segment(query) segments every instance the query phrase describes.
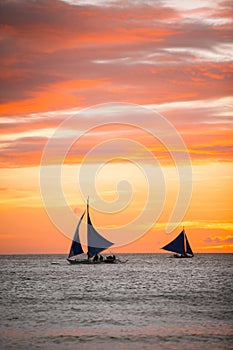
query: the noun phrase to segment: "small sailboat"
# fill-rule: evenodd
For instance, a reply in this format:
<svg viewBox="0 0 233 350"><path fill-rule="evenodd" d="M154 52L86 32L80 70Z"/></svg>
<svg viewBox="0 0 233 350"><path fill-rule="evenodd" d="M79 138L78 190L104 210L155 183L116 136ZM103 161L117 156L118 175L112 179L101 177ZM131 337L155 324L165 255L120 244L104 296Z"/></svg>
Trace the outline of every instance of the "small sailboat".
<svg viewBox="0 0 233 350"><path fill-rule="evenodd" d="M87 200L87 208L82 215L77 225L71 246L69 254L67 260L70 264L81 264L104 263L113 263L118 262L113 254L104 258L102 256L98 256L99 253L113 245L113 243L109 241L100 235L95 229L91 221L89 210L89 200ZM79 233L80 226L86 212L87 212L87 244L88 242L87 259L79 259L76 257L84 253L83 247L80 242Z"/></svg>
<svg viewBox="0 0 233 350"><path fill-rule="evenodd" d="M184 228L183 229L177 237L172 241L163 247L160 249L162 249L176 253L174 255L175 258L192 258L194 255L190 245L186 234Z"/></svg>

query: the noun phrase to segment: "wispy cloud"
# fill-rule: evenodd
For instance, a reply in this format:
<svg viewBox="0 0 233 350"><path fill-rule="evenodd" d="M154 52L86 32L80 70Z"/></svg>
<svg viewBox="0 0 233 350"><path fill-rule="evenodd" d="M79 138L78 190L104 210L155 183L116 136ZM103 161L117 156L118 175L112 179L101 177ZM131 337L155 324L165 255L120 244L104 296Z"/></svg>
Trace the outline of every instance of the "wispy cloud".
<svg viewBox="0 0 233 350"><path fill-rule="evenodd" d="M109 1L94 2L94 4L69 1L64 2L55 0L33 2L25 0L20 2L12 1L3 1L0 6L1 34L1 81L2 85L1 96L1 115L62 109L115 100L125 100L138 103L161 103L175 101L223 97L231 94L232 66L231 28L230 3L225 1L219 2L214 6L206 0L204 7L199 3L193 9L181 2L161 1L156 3L149 1L145 2L129 1L123 3Z"/></svg>
<svg viewBox="0 0 233 350"><path fill-rule="evenodd" d="M226 238L218 237L208 237L203 241L206 243L222 244L226 244L233 243L233 236L227 236Z"/></svg>

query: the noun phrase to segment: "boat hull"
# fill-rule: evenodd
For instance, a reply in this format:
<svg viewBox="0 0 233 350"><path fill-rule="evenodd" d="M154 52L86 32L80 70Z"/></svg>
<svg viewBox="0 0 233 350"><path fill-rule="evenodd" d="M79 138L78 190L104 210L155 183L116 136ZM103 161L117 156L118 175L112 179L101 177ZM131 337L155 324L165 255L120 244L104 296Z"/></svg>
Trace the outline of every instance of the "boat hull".
<svg viewBox="0 0 233 350"><path fill-rule="evenodd" d="M77 260L67 259L68 262L72 265L77 265L75 264L81 265L79 264L83 265L87 265L100 264L114 264L118 262L116 260L104 259L103 261L99 261L87 260L88 259L82 260Z"/></svg>
<svg viewBox="0 0 233 350"><path fill-rule="evenodd" d="M102 263L109 264L114 264L118 262L115 260L106 259L102 261L104 262Z"/></svg>
<svg viewBox="0 0 233 350"><path fill-rule="evenodd" d="M193 255L182 255L174 254L173 256L174 258L178 258L179 260L179 258L184 259L189 258L193 258Z"/></svg>

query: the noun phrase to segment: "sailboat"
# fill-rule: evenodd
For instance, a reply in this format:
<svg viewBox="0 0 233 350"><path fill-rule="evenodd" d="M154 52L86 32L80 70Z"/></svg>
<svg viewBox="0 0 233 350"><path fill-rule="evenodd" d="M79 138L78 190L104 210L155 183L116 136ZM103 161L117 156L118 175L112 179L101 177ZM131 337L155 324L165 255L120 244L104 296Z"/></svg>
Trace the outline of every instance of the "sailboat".
<svg viewBox="0 0 233 350"><path fill-rule="evenodd" d="M74 235L69 254L67 260L70 264L81 264L104 263L113 263L117 262L117 261L114 255L107 256L106 258L100 257L98 255L99 253L113 245L113 243L109 241L100 235L95 229L91 221L89 210L89 200L87 200L87 208L82 215L77 225ZM77 259L77 255L78 256L85 253L80 242L79 233L80 226L86 212L87 212L87 244L88 242L87 259Z"/></svg>
<svg viewBox="0 0 233 350"><path fill-rule="evenodd" d="M177 237L172 241L163 247L160 249L162 249L176 253L174 255L175 258L192 258L194 255L190 245L186 234L184 228L183 229Z"/></svg>

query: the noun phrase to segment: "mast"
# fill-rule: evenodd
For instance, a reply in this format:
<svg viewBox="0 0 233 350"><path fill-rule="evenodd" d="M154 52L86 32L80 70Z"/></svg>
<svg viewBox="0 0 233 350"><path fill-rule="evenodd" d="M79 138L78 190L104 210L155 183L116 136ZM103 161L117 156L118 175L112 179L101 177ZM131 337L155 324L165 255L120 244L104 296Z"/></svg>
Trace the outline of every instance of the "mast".
<svg viewBox="0 0 233 350"><path fill-rule="evenodd" d="M183 236L184 246L184 254L188 253L187 252L187 247L186 236L184 226L183 229L183 234L184 238Z"/></svg>
<svg viewBox="0 0 233 350"><path fill-rule="evenodd" d="M89 195L87 198L87 245L88 243L88 239L89 225L90 224L89 221L90 221L89 214ZM87 255L89 261L90 256L89 254L89 250L88 248Z"/></svg>

